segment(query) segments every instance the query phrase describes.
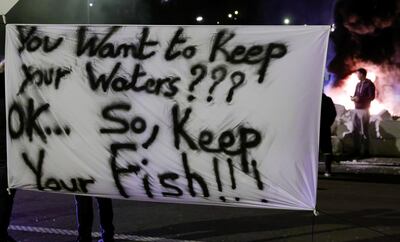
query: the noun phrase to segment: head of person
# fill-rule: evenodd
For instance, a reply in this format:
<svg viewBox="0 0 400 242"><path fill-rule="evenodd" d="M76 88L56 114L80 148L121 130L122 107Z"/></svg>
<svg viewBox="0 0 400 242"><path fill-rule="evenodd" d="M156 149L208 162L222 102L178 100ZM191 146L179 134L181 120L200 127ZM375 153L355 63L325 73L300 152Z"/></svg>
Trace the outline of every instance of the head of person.
<svg viewBox="0 0 400 242"><path fill-rule="evenodd" d="M365 80L367 75L367 73L366 69L362 68L359 68L357 71L357 75L358 79L363 80Z"/></svg>

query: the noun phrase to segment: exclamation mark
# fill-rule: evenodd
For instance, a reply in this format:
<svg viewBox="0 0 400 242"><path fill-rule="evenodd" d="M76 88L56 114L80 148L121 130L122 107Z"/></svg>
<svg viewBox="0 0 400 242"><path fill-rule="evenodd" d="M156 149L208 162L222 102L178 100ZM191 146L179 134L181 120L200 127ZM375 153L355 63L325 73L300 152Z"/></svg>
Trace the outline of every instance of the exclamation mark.
<svg viewBox="0 0 400 242"><path fill-rule="evenodd" d="M219 166L219 161L215 156L213 159L213 167L215 175L218 191L223 192L223 187L221 179L220 171ZM231 159L228 159L227 161L228 165L231 182L231 186L234 191L236 188L236 182L234 174L234 168L233 163ZM221 196L219 197L221 201L226 202L226 198L225 196ZM236 201L240 201L240 198L236 197L235 198Z"/></svg>
<svg viewBox="0 0 400 242"><path fill-rule="evenodd" d="M221 193L223 191L221 179L220 175L219 166L219 161L215 156L213 159L213 166L215 175L218 188L218 189ZM220 196L220 200L224 202L226 201L226 198L224 196Z"/></svg>
<svg viewBox="0 0 400 242"><path fill-rule="evenodd" d="M258 190L262 190L264 189L264 185L262 181L261 180L260 174L257 167L257 162L254 160L252 160L251 164L253 168L254 174L254 178L255 178L257 182L257 187L260 189Z"/></svg>
<svg viewBox="0 0 400 242"><path fill-rule="evenodd" d="M213 166L215 175L218 188L218 189L221 193L223 191L222 186L221 177L220 179L219 165L219 161L215 156L213 159Z"/></svg>
<svg viewBox="0 0 400 242"><path fill-rule="evenodd" d="M231 187L234 191L236 188L236 183L234 171L234 167L232 159L228 158L227 161L229 169L230 176L231 180ZM240 201L240 198L239 197L235 197L236 202L237 201Z"/></svg>
<svg viewBox="0 0 400 242"><path fill-rule="evenodd" d="M234 173L234 168L232 159L228 158L227 160L229 168L229 170L231 181L231 186L234 191L236 188L236 183Z"/></svg>

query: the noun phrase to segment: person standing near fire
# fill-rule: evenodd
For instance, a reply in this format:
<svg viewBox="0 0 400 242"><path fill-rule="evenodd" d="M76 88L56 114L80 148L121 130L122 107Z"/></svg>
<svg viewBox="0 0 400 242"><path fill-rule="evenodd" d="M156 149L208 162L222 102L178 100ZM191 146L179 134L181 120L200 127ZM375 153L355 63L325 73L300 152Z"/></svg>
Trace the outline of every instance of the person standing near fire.
<svg viewBox="0 0 400 242"><path fill-rule="evenodd" d="M367 72L365 68L360 68L357 70L357 74L359 81L356 86L354 96L351 96L351 100L355 103L355 108L353 118L353 129L354 147L354 151L359 155L363 156L367 156L369 152L368 132L370 115L369 116L369 111L370 105L372 101L375 97L375 86L372 81L366 78Z"/></svg>

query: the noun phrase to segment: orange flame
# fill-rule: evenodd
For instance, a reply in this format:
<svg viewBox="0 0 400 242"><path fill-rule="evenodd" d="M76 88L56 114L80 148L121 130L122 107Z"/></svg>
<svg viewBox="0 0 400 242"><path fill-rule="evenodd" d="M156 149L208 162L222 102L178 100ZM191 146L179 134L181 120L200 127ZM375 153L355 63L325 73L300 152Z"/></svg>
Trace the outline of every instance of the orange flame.
<svg viewBox="0 0 400 242"><path fill-rule="evenodd" d="M356 86L359 81L356 73L352 73L347 79L343 80L343 85L339 87L327 87L325 91L328 96L330 96L335 104L339 104L345 106L346 109L354 109L354 102L349 98L354 95L355 90ZM375 115L380 113L381 111L386 110L385 106L376 99L371 102L371 106L369 110L371 115ZM367 74L367 78L373 82L377 79L377 75L373 72L369 71Z"/></svg>

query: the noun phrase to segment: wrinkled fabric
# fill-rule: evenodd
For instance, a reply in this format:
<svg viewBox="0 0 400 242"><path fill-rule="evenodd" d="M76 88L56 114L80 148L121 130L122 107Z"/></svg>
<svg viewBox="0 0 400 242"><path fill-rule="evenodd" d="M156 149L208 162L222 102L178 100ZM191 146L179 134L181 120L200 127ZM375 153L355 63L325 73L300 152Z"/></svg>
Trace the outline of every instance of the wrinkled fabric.
<svg viewBox="0 0 400 242"><path fill-rule="evenodd" d="M9 186L15 188L146 201L286 209L314 210L316 202L318 149L322 83L330 26L135 26L7 25L6 38L6 92L8 116L8 150Z"/></svg>

